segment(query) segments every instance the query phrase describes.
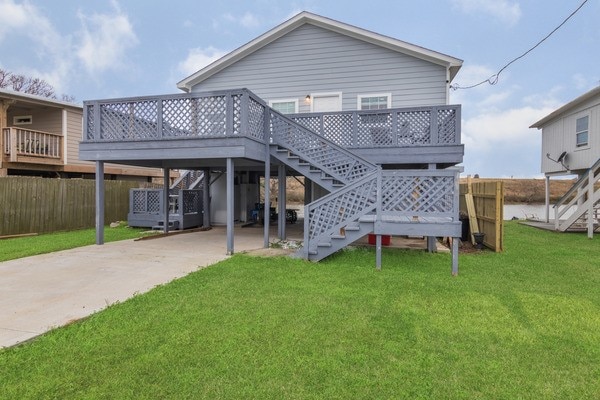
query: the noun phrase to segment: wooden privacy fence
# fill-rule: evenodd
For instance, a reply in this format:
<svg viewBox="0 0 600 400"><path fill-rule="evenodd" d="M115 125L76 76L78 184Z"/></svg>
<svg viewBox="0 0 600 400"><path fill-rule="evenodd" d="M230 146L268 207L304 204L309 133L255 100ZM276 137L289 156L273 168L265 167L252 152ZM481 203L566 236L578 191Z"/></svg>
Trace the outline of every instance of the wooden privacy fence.
<svg viewBox="0 0 600 400"><path fill-rule="evenodd" d="M484 245L498 252L503 251L503 218L504 196L504 187L502 181L489 181L470 181L460 184L460 209L461 213L468 214L465 196L470 191L473 197L477 222L480 232L485 234Z"/></svg>
<svg viewBox="0 0 600 400"><path fill-rule="evenodd" d="M9 235L61 231L94 227L95 223L95 181L79 179L50 179L31 177L0 177L0 236ZM122 181L105 181L105 223L121 220L126 220L129 206L129 189L139 187L140 182Z"/></svg>

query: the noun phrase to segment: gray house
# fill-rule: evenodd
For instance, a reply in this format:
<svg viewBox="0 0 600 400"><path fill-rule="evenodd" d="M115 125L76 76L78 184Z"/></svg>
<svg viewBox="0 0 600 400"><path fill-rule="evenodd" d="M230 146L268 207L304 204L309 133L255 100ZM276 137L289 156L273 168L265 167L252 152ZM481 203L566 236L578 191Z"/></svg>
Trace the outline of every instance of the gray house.
<svg viewBox="0 0 600 400"><path fill-rule="evenodd" d="M553 206L555 213L554 223L556 230L563 231L577 226L586 228L590 237L599 226L598 221L600 213L600 190L594 186L600 179L600 86L571 101L535 123L530 128L542 129L542 153L541 170L546 176L546 222L549 222L550 209L549 196L550 178L555 177L573 175L577 175L578 179L571 189Z"/></svg>
<svg viewBox="0 0 600 400"><path fill-rule="evenodd" d="M452 167L463 161L464 148L460 138L460 105L448 105L449 85L463 63L459 59L304 11L178 83L178 87L187 93L175 95L89 101L84 104L85 136L79 147L82 159L97 161L99 194L104 162L161 167L167 173L172 168L204 171L201 192L204 224L223 223L227 225L228 252L234 253L234 220L246 221L256 203L264 203L264 210L270 210L270 198L259 199L259 183L276 174L279 182L278 201L285 205L285 178L292 175L305 177L304 246L299 255L317 261L370 233L377 236L379 266L381 235L420 235L430 237L430 249L436 236L459 237L458 204L458 169ZM165 229L169 227L169 207L159 206ZM285 214L279 212L279 237L285 237ZM457 272L457 243L453 243L453 272ZM163 204L168 204L169 190L159 194ZM268 246L268 229L266 225L264 243ZM140 199L139 204L148 205L147 199ZM98 242L102 241L100 225Z"/></svg>

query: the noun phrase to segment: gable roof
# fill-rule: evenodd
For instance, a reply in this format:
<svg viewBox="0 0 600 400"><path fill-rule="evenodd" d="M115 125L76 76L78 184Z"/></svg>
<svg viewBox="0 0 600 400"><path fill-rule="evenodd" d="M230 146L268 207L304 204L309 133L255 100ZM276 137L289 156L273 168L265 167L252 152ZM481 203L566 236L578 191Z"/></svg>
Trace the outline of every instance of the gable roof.
<svg viewBox="0 0 600 400"><path fill-rule="evenodd" d="M596 96L600 96L600 86L598 86L559 108L535 123L528 128L536 128L540 129L549 122L553 120L559 116L575 108L581 104L595 97Z"/></svg>
<svg viewBox="0 0 600 400"><path fill-rule="evenodd" d="M304 11L263 34L255 39L240 47L179 82L176 87L187 92L194 86L222 70L288 33L305 24L310 24L342 34L350 37L434 63L448 68L450 72L450 81L452 81L462 65L462 60L406 42L321 16Z"/></svg>

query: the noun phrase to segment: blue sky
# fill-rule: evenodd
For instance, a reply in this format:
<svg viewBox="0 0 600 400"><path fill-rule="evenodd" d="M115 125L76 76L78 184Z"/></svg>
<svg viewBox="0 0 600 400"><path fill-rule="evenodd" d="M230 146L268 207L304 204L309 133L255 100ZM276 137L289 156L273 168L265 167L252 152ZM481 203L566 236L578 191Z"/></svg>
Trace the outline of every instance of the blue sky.
<svg viewBox="0 0 600 400"><path fill-rule="evenodd" d="M10 71L43 78L56 87L58 92L75 96L77 101L93 99L177 92L176 83L216 58L244 44L304 9L312 12L463 59L463 68L453 82L464 87L488 78L508 62L530 48L563 21L583 0L548 1L544 0L426 0L414 1L242 0L220 1L190 0L160 1L0 0L0 67ZM540 177L540 132L527 127L556 108L600 84L600 0L589 0L576 15L542 45L504 71L496 85L483 85L473 89L452 91L451 102L462 104L463 116L462 134L465 147L464 174L478 174L482 177Z"/></svg>

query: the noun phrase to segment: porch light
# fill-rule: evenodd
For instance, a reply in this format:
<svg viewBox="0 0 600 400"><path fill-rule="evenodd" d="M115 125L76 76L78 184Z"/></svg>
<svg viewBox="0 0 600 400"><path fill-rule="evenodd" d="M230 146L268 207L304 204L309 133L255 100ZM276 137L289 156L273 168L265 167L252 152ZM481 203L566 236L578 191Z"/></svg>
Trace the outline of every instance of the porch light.
<svg viewBox="0 0 600 400"><path fill-rule="evenodd" d="M310 103L311 99L311 98L310 94L307 94L305 98L305 101L306 103Z"/></svg>

